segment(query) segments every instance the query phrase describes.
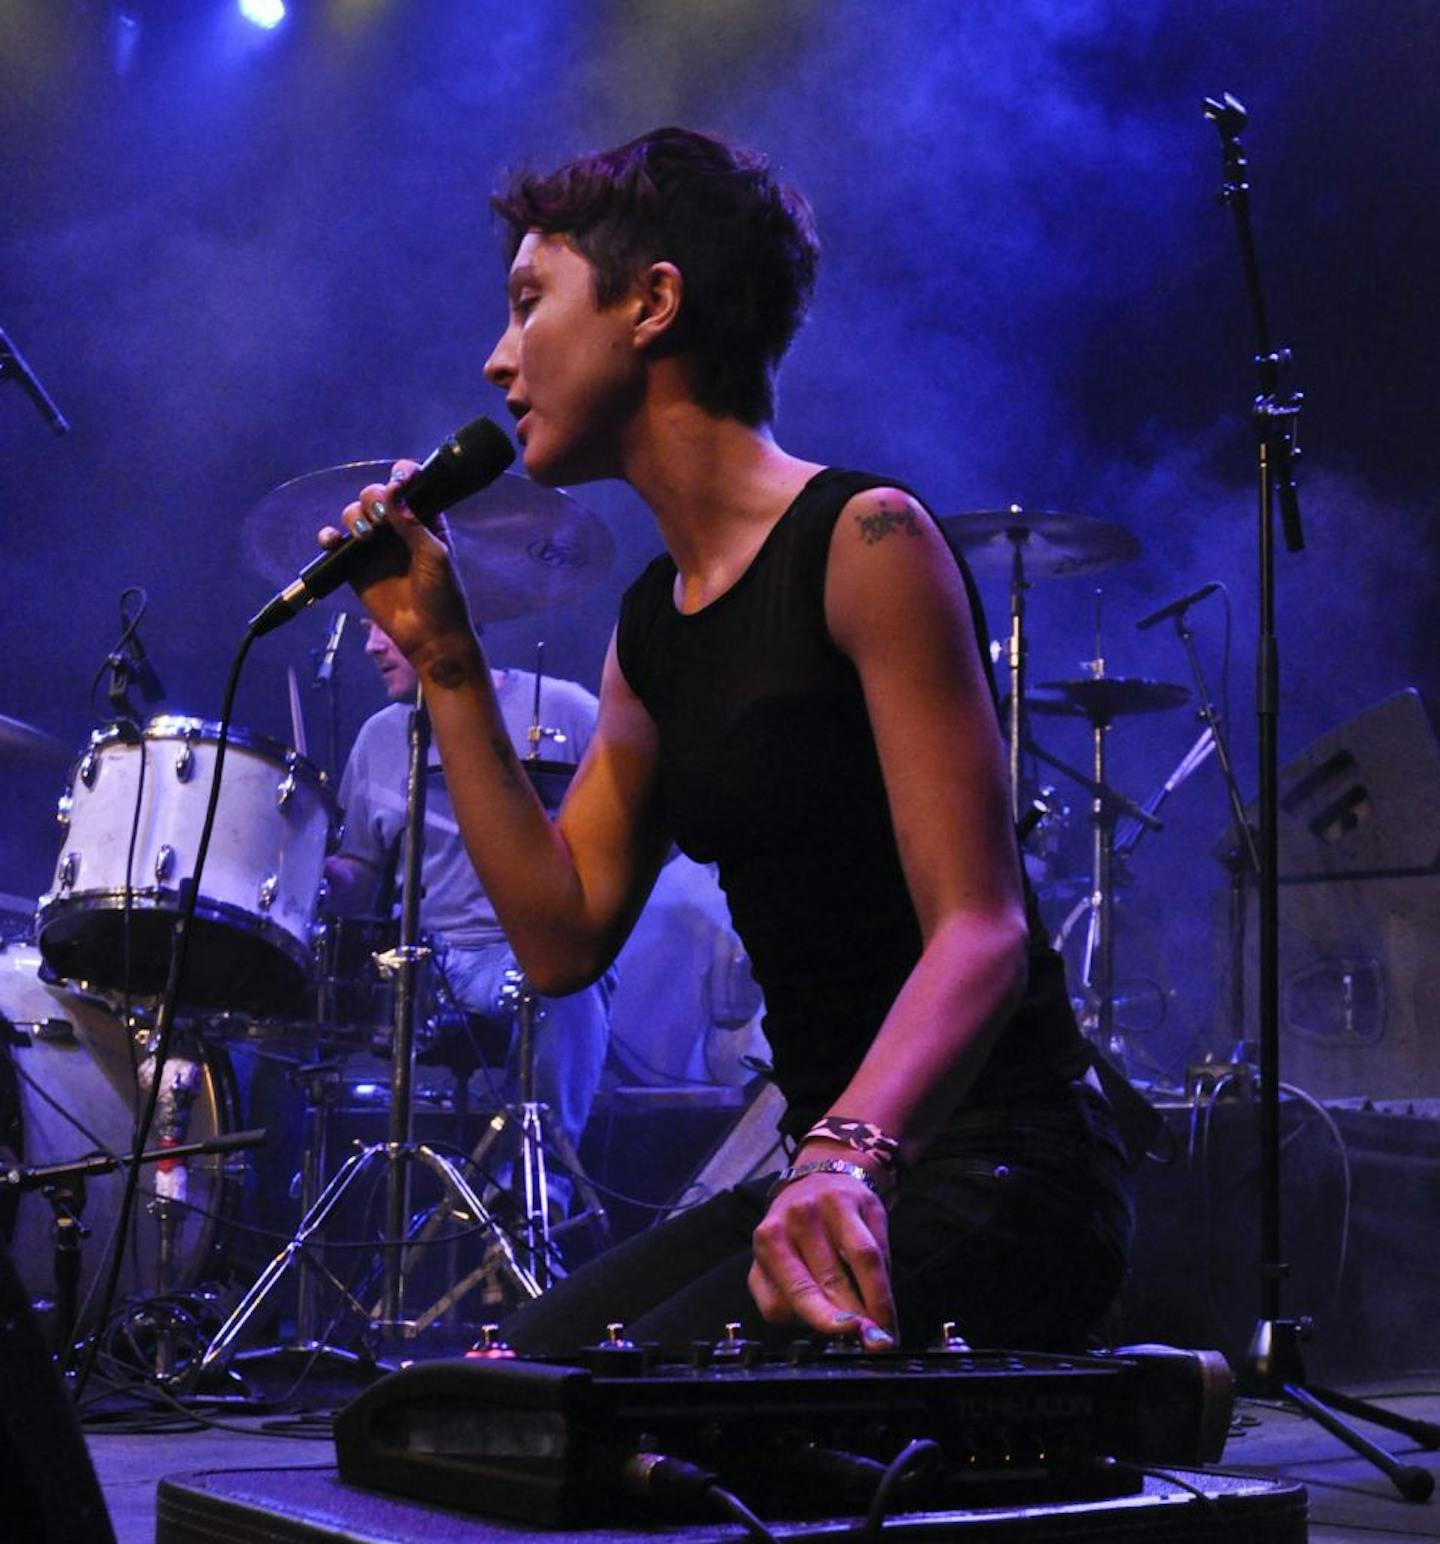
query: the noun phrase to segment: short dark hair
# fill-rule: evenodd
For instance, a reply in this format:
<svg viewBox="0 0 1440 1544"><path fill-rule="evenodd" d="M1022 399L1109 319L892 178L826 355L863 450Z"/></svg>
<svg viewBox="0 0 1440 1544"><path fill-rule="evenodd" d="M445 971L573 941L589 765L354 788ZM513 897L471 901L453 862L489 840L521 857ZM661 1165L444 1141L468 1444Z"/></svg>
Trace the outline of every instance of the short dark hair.
<svg viewBox="0 0 1440 1544"><path fill-rule="evenodd" d="M695 398L707 411L734 417L754 427L774 418L776 370L807 311L820 251L807 201L775 180L764 158L694 130L665 126L614 149L582 156L548 174L522 173L490 201L505 225L507 259L511 262L527 230L563 235L595 268L597 305L617 302L651 262L672 261L684 277L684 296L671 347L691 360Z"/></svg>

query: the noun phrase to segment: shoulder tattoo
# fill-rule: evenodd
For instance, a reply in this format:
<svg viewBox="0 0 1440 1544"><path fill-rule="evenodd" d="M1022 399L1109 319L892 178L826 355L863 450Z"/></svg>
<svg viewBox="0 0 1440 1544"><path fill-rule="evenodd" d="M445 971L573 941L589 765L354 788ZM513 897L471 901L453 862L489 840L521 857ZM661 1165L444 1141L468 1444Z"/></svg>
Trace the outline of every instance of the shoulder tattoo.
<svg viewBox="0 0 1440 1544"><path fill-rule="evenodd" d="M874 545L898 530L910 536L920 536L920 523L912 508L907 503L892 507L887 503L883 504L873 512L859 513L855 516L862 540L868 545Z"/></svg>

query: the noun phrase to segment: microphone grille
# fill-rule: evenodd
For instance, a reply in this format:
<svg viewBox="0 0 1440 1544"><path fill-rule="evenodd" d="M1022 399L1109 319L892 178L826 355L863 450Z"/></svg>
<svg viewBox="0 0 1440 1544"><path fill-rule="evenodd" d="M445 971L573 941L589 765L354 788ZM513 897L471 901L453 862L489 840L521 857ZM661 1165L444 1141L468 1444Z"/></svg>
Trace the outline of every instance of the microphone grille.
<svg viewBox="0 0 1440 1544"><path fill-rule="evenodd" d="M457 477L467 483L456 497L464 497L484 486L507 469L515 459L515 449L507 435L488 417L481 416L459 429L453 437L457 450Z"/></svg>
<svg viewBox="0 0 1440 1544"><path fill-rule="evenodd" d="M509 439L492 420L482 416L456 431L427 460L406 486L403 496L408 507L422 519L434 516L484 488L500 476L515 458L514 448Z"/></svg>

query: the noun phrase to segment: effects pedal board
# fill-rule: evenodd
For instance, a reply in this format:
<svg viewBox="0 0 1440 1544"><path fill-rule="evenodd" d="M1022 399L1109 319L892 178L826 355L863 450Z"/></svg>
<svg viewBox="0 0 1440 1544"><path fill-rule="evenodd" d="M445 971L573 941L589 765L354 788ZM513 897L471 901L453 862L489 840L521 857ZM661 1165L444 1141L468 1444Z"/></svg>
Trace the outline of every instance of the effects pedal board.
<svg viewBox="0 0 1440 1544"><path fill-rule="evenodd" d="M1230 1375L1218 1353L1143 1346L1130 1355L1065 1356L971 1349L952 1336L928 1352L867 1352L845 1345L796 1344L780 1357L728 1329L724 1340L696 1343L688 1356L666 1356L628 1341L615 1325L610 1339L567 1362L522 1360L491 1339L465 1358L415 1364L378 1381L343 1410L334 1428L340 1478L356 1485L547 1527L576 1527L715 1518L711 1487L722 1486L766 1517L804 1520L866 1513L882 1483L895 1491L890 1510L918 1511L1095 1500L1138 1492L1142 1476L1129 1460L1202 1461L1218 1458L1229 1416ZM886 1478L910 1445L924 1440L927 1460ZM1168 1431L1162 1454L1153 1451L1159 1430Z"/></svg>

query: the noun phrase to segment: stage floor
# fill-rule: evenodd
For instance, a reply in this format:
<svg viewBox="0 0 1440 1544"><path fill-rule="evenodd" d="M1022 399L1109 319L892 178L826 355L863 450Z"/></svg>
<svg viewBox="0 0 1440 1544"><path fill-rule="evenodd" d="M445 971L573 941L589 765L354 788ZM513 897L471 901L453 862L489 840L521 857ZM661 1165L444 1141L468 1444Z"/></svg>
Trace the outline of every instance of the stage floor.
<svg viewBox="0 0 1440 1544"><path fill-rule="evenodd" d="M1222 1468L1254 1475L1304 1483L1310 1495L1310 1539L1317 1544L1440 1537L1440 1498L1418 1506L1401 1501L1383 1476L1310 1421L1282 1408L1241 1400ZM269 1421L248 1417L235 1420L230 1430L173 1430L143 1434L90 1433L88 1443L109 1506L118 1544L151 1544L155 1537L156 1487L161 1477L233 1470L334 1463L333 1446L319 1423L309 1430L282 1416ZM1440 1371L1349 1388L1360 1395L1387 1395L1386 1404L1406 1415L1440 1422ZM1398 1441L1392 1450L1440 1476L1440 1453L1424 1453ZM1383 1442L1387 1434L1364 1428Z"/></svg>

